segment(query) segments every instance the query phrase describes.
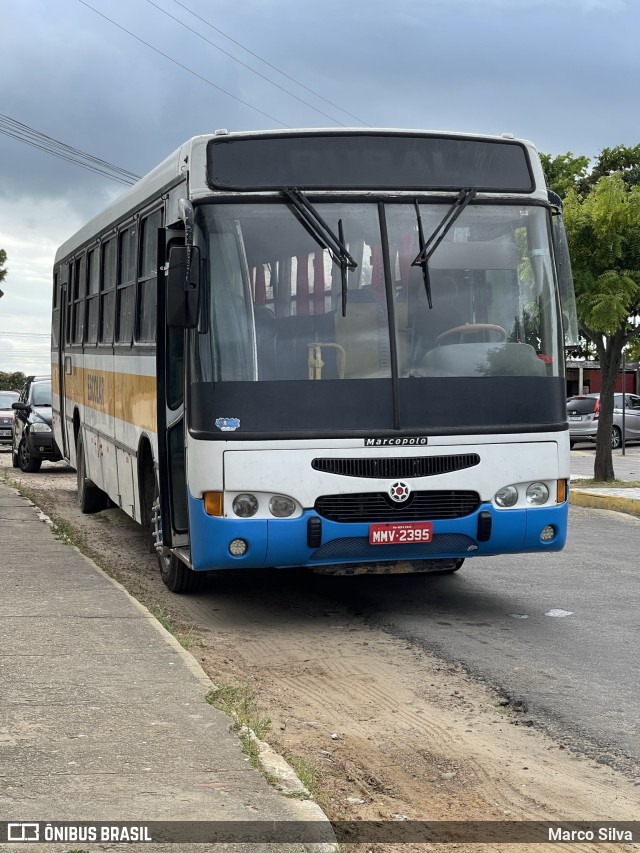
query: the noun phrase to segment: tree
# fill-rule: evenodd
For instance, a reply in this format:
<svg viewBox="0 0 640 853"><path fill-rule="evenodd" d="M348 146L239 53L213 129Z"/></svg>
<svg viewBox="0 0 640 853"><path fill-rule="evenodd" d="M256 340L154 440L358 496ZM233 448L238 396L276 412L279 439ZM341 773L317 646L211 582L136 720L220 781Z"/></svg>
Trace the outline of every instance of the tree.
<svg viewBox="0 0 640 853"><path fill-rule="evenodd" d="M623 346L640 336L640 329L629 320L640 313L640 186L629 185L619 171L601 176L583 195L576 189L570 189L565 200L565 221L568 235L576 295L576 305L582 333L595 347L599 360L602 380L594 475L595 479L605 481L614 479L610 437L612 433L615 383L620 368Z"/></svg>
<svg viewBox="0 0 640 853"><path fill-rule="evenodd" d="M589 164L589 158L585 156L574 157L571 151L563 155L559 155L554 158L547 154L541 153L540 155L547 185L551 189L563 198L567 195L570 189L576 189L586 177Z"/></svg>
<svg viewBox="0 0 640 853"><path fill-rule="evenodd" d="M12 373L0 371L0 390L20 390L26 381L26 376L21 372L14 372Z"/></svg>
<svg viewBox="0 0 640 853"><path fill-rule="evenodd" d="M4 267L7 257L5 249L0 249L0 283L3 282L8 272Z"/></svg>

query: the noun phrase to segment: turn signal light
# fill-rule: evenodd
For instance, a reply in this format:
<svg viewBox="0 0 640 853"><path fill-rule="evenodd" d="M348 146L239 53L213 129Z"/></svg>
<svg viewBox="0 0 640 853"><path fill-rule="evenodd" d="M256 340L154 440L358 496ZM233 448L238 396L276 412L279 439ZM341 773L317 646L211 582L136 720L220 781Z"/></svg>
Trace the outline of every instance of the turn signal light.
<svg viewBox="0 0 640 853"><path fill-rule="evenodd" d="M564 479L557 481L557 502L558 504L566 502L567 497L567 481Z"/></svg>
<svg viewBox="0 0 640 853"><path fill-rule="evenodd" d="M221 517L223 514L223 492L204 492L204 508L206 513L212 516L216 516Z"/></svg>

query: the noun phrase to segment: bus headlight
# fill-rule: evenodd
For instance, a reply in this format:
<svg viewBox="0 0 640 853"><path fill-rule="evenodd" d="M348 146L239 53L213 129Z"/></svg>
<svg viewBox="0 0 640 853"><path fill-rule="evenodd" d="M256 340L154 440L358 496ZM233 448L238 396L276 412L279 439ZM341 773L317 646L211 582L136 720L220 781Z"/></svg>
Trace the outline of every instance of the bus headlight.
<svg viewBox="0 0 640 853"><path fill-rule="evenodd" d="M285 518L290 516L295 512L296 506L295 501L288 497L280 495L273 495L269 501L269 509L272 515L277 518Z"/></svg>
<svg viewBox="0 0 640 853"><path fill-rule="evenodd" d="M258 502L255 496L251 494L239 494L234 499L232 505L233 511L238 517L245 518L253 517L258 509Z"/></svg>
<svg viewBox="0 0 640 853"><path fill-rule="evenodd" d="M494 496L495 503L500 507L505 508L513 507L517 503L518 497L518 490L513 484L500 489Z"/></svg>
<svg viewBox="0 0 640 853"><path fill-rule="evenodd" d="M545 484L540 482L535 482L528 485L526 492L526 498L528 503L537 506L545 504L549 498L549 490Z"/></svg>

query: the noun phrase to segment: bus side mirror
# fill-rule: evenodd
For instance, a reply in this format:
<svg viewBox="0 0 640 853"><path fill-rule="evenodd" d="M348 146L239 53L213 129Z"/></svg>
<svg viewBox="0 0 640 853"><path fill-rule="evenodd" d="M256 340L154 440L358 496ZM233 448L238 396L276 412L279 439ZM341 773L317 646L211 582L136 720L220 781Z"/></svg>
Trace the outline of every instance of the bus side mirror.
<svg viewBox="0 0 640 853"><path fill-rule="evenodd" d="M198 322L200 289L200 253L198 247L188 246L175 246L170 249L168 270L166 282L166 317L168 326L180 328L194 328Z"/></svg>

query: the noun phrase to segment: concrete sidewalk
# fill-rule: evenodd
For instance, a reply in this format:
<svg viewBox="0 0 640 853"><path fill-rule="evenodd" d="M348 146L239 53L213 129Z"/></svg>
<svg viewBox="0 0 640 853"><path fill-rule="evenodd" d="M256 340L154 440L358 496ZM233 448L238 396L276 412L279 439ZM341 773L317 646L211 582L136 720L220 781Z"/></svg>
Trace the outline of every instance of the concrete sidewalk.
<svg viewBox="0 0 640 853"><path fill-rule="evenodd" d="M640 488L632 487L590 487L570 485L570 503L574 505L619 511L640 516ZM624 481L640 481L640 446L633 445L626 448L624 456L621 450L613 451L613 466L616 479ZM571 480L593 478L594 468L595 452L581 449L571 451Z"/></svg>
<svg viewBox="0 0 640 853"><path fill-rule="evenodd" d="M12 489L0 483L0 539L2 546L2 594L0 598L0 821L327 821L314 802L299 799L301 784L287 765L280 791L249 765L237 736L230 731L231 719L208 704L205 698L212 685L202 669L149 612L74 547L59 541L44 515ZM0 825L0 850L90 851L112 849L114 845L97 843L6 844L7 836ZM115 849L165 850L164 844L129 844ZM165 847L174 853L205 848L191 844L174 843ZM277 774L279 757L273 755L272 773ZM246 845L247 850L256 851L256 844ZM229 849L246 849L238 844Z"/></svg>

